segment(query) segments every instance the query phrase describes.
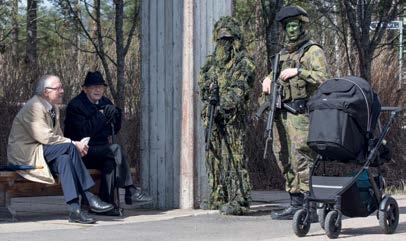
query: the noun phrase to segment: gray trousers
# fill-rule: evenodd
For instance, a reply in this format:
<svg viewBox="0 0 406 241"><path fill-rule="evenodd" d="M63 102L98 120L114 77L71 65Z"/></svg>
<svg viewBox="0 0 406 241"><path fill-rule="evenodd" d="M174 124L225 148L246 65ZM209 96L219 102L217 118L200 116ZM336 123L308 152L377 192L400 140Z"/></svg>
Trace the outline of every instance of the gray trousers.
<svg viewBox="0 0 406 241"><path fill-rule="evenodd" d="M88 171L83 163L79 153L76 148L76 146L71 143L63 143L65 144L48 145L44 145L44 157L47 163L53 174L58 175L60 180L63 191L65 201L68 202L77 198L86 191L90 189L94 184L93 180L90 175Z"/></svg>

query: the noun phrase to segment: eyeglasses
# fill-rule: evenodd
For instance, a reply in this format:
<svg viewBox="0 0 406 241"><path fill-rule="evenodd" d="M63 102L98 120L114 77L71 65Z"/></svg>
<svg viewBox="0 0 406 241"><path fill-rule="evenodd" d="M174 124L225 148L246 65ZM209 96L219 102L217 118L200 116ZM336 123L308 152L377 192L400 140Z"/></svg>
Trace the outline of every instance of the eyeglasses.
<svg viewBox="0 0 406 241"><path fill-rule="evenodd" d="M45 89L49 89L58 91L62 91L63 89L63 87L61 86L57 87L45 87Z"/></svg>

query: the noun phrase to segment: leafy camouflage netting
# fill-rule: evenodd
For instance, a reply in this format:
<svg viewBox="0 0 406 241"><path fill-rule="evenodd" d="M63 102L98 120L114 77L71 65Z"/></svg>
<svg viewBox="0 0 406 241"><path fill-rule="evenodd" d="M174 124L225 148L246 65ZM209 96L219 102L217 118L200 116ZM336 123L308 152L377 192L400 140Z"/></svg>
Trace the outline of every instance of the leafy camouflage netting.
<svg viewBox="0 0 406 241"><path fill-rule="evenodd" d="M221 213L240 215L245 213L249 207L251 185L246 165L245 144L246 120L248 109L247 105L250 90L253 84L255 65L246 55L239 26L236 20L231 17L222 17L215 25L214 32L215 50L212 55L208 56L207 61L201 69L199 83L201 98L204 104L201 116L205 124L206 130L208 130L210 115L210 110L213 110L213 124L208 142L210 147L206 157L206 165L208 173L210 190L210 197L201 204L202 209L219 209Z"/></svg>

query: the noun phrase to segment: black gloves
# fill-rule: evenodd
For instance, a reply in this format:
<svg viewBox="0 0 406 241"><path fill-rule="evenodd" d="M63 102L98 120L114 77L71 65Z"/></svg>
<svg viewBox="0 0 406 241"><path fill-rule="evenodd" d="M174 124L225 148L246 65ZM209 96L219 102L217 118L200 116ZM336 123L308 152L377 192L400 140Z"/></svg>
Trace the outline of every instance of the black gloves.
<svg viewBox="0 0 406 241"><path fill-rule="evenodd" d="M116 117L119 113L118 109L113 105L109 104L103 107L103 112L106 118L109 123L113 121L113 123Z"/></svg>

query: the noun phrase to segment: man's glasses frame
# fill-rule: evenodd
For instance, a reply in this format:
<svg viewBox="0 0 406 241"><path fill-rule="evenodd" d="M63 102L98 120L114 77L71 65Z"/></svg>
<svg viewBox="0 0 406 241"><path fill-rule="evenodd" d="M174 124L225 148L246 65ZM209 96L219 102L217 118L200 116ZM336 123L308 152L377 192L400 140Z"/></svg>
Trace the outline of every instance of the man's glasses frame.
<svg viewBox="0 0 406 241"><path fill-rule="evenodd" d="M55 90L58 91L62 91L63 89L63 87L61 86L57 87L45 87L45 89Z"/></svg>

